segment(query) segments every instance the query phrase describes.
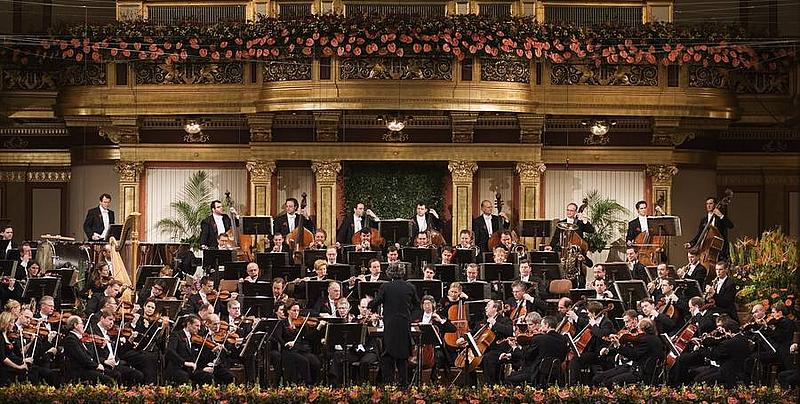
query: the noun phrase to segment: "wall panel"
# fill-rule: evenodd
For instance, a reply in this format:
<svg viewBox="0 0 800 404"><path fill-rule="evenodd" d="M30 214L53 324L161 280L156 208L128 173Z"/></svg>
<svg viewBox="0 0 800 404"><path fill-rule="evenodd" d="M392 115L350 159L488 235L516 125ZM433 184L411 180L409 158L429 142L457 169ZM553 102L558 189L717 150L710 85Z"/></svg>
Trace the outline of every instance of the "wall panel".
<svg viewBox="0 0 800 404"><path fill-rule="evenodd" d="M512 217L511 212L517 207L513 206L514 200L512 193L514 170L513 168L479 168L475 175L477 179L476 184L477 188L473 190L477 195L477 199L479 202L483 200L490 200L494 205L496 193L500 193L504 202L503 211L507 213L512 221L518 220Z"/></svg>

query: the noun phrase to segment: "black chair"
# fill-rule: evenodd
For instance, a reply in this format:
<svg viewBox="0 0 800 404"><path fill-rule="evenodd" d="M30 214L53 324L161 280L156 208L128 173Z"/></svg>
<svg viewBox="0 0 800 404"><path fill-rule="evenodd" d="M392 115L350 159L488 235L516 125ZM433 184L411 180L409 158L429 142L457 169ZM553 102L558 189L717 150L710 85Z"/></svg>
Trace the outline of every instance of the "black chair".
<svg viewBox="0 0 800 404"><path fill-rule="evenodd" d="M536 387L545 387L553 385L558 386L561 379L561 371L562 361L556 358L543 358L540 363L538 372L535 380L533 381Z"/></svg>

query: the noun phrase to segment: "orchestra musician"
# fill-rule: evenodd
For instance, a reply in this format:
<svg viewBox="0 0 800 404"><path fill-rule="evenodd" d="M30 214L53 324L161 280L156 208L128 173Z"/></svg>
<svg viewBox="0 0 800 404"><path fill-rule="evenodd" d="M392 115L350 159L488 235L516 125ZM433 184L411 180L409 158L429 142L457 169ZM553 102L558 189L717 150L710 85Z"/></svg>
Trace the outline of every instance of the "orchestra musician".
<svg viewBox="0 0 800 404"><path fill-rule="evenodd" d="M285 201L284 207L285 211L275 218L273 225L273 234L281 234L285 236L292 232L300 223L300 215L303 215L303 227L312 232L315 230L314 224L308 214L305 208L298 210L299 206L297 199L289 197Z"/></svg>
<svg viewBox="0 0 800 404"><path fill-rule="evenodd" d="M414 247L421 248L430 248L431 246L429 238L427 232L418 232L414 240Z"/></svg>
<svg viewBox="0 0 800 404"><path fill-rule="evenodd" d="M663 264L658 264L656 269L657 277L648 283L647 283L647 292L656 302L662 297L660 288L662 280L666 279L669 275L669 271L667 265L662 263Z"/></svg>
<svg viewBox="0 0 800 404"><path fill-rule="evenodd" d="M371 234L370 229L364 228L360 231L361 235L361 243L355 246L355 251L372 251L378 249L378 246L371 244Z"/></svg>
<svg viewBox="0 0 800 404"><path fill-rule="evenodd" d="M614 293L610 290L609 290L605 279L597 279L597 278L593 280L592 286L596 292L595 299L614 299Z"/></svg>
<svg viewBox="0 0 800 404"><path fill-rule="evenodd" d="M281 361L283 365L283 373L287 382L302 382L308 385L313 385L318 380L321 367L320 359L311 351L312 344L319 339L317 325L309 322L309 317L300 317L300 304L290 299L283 307L288 315L286 319L281 321L277 331L278 339L283 346Z"/></svg>
<svg viewBox="0 0 800 404"><path fill-rule="evenodd" d="M105 309L99 312L95 317L97 320L94 325L89 327L91 333L99 336L104 340L104 344L95 344L96 352L100 361L105 368L105 374L111 377L120 383L127 385L134 385L141 384L144 379L143 372L128 365L123 363L122 353L126 349L127 341L121 336L111 336L111 331L115 324L115 312ZM155 369L151 368L151 378L155 379ZM153 363L145 363L152 367Z"/></svg>
<svg viewBox="0 0 800 404"><path fill-rule="evenodd" d="M614 326L611 320L605 314L604 307L600 302L594 301L589 301L586 306L588 314L591 337L582 355L573 360L569 364L569 379L571 384L575 384L579 381L581 374L581 369L588 368L593 375L607 366L606 359L600 355L600 351L604 346L603 337L606 337L614 332Z"/></svg>
<svg viewBox="0 0 800 404"><path fill-rule="evenodd" d="M352 239L355 234L365 229L377 228L375 223L380 220L371 210L365 208L365 204L358 201L353 209L353 214L345 216L341 225L337 231L336 236L336 241L341 245L347 245L352 244Z"/></svg>
<svg viewBox="0 0 800 404"><path fill-rule="evenodd" d="M311 312L323 317L338 317L337 308L337 302L342 299L342 288L340 282L333 281L328 284L327 293L320 295L311 309Z"/></svg>
<svg viewBox="0 0 800 404"><path fill-rule="evenodd" d="M473 236L473 232L468 229L462 229L459 233L459 243L455 247L459 249L473 249L477 246L473 242L474 237ZM487 249L488 252L488 246Z"/></svg>
<svg viewBox="0 0 800 404"><path fill-rule="evenodd" d="M24 242L20 245L19 250L20 255L19 258L16 272L13 277L18 280L22 280L26 279L26 273L28 277L30 277L29 270L30 266L35 262L33 259L31 246L29 242Z"/></svg>
<svg viewBox="0 0 800 404"><path fill-rule="evenodd" d="M643 298L639 303L643 318L652 320L655 326L656 333L662 334L660 333L672 334L676 325L673 319L672 319L664 313L659 312L656 308L654 301L650 298Z"/></svg>
<svg viewBox="0 0 800 404"><path fill-rule="evenodd" d="M2 340L0 340L0 378L0 384L5 385L17 382L34 381L31 380L34 376L28 371L33 362L33 357L24 358L16 352L14 343L16 338L11 334L15 328L15 317L11 312L5 311L0 314L0 329L2 332Z"/></svg>
<svg viewBox="0 0 800 404"><path fill-rule="evenodd" d="M524 308L525 313L537 312L541 315L546 313L548 309L547 302L540 298L535 297L529 293L526 284L520 281L514 281L512 284L512 296L507 299L504 304L511 308L512 312L507 312L506 315L514 317L518 317Z"/></svg>
<svg viewBox="0 0 800 404"><path fill-rule="evenodd" d="M8 252L12 250L17 248L13 241L13 237L14 233L13 231L13 227L9 225L0 226L0 248L2 248L0 251L0 255L4 260L8 256Z"/></svg>
<svg viewBox="0 0 800 404"><path fill-rule="evenodd" d="M639 262L638 253L634 247L628 247L626 250L626 261L628 268L631 272L632 279L636 279L641 280L646 284L651 281L650 276L646 268L643 264Z"/></svg>
<svg viewBox="0 0 800 404"><path fill-rule="evenodd" d="M639 383L650 384L656 371L655 364L664 357L665 352L663 343L657 334L656 326L652 320L646 318L636 321L635 312L632 320L627 314L625 318L627 328L633 325L633 330L629 329L627 333L610 334L611 348L603 348L602 354L609 355L616 353L631 361L630 365L617 366L605 371L598 372L593 379L593 384L608 387L612 387L617 384L626 384ZM622 334L627 334L631 336L635 336L631 342L621 343Z"/></svg>
<svg viewBox="0 0 800 404"><path fill-rule="evenodd" d="M626 246L632 246L636 237L641 233L648 232L647 213L648 205L646 201L642 200L636 203L635 206L637 213L637 217L628 222L626 237Z"/></svg>
<svg viewBox="0 0 800 404"><path fill-rule="evenodd" d="M529 384L539 387L546 387L548 372L554 372L554 376L558 381L561 365L552 366L553 361L560 363L566 360L568 352L568 345L565 337L556 331L558 320L553 316L545 316L541 321L538 331L533 337L529 345L523 346L518 343L515 338L509 339L512 351L510 355L513 361L515 356L522 357L522 366L519 370L506 377L505 382L512 385Z"/></svg>
<svg viewBox="0 0 800 404"><path fill-rule="evenodd" d="M429 263L424 266L423 271L423 277L422 279L426 281L431 281L435 280L436 273L435 266Z"/></svg>
<svg viewBox="0 0 800 404"><path fill-rule="evenodd" d="M281 233L275 233L272 237L271 252L277 252L275 253L285 252L289 252L290 248L288 244L285 240L285 236Z"/></svg>
<svg viewBox="0 0 800 404"><path fill-rule="evenodd" d="M232 225L231 219L228 215L224 214L222 201L215 200L210 203L211 214L201 222L200 245L200 249L215 249L219 248L218 239L220 235L225 233L231 229ZM230 212L235 216L239 216L235 208L230 206ZM238 227L238 218L236 224Z"/></svg>
<svg viewBox="0 0 800 404"><path fill-rule="evenodd" d="M508 250L502 243L494 248L492 258L494 263L508 263Z"/></svg>
<svg viewBox="0 0 800 404"><path fill-rule="evenodd" d="M115 223L114 211L109 209L111 202L111 196L107 193L102 193L99 198L99 205L88 210L83 225L83 229L87 239L94 241L106 241L109 235L110 225Z"/></svg>
<svg viewBox="0 0 800 404"><path fill-rule="evenodd" d="M381 372L384 383L395 383L405 387L408 383L408 359L411 353L412 339L410 329L411 312L421 305L413 285L404 280L406 272L406 265L402 264L388 266L387 274L392 280L381 285L373 301L368 306L372 312L377 312L379 307L383 306L384 330L384 349L381 359Z"/></svg>
<svg viewBox="0 0 800 404"><path fill-rule="evenodd" d="M439 264L445 264L443 265L453 264L452 260L453 258L453 248L449 246L443 246L441 250L440 256L438 258L436 263Z"/></svg>
<svg viewBox="0 0 800 404"><path fill-rule="evenodd" d="M260 268L256 262L251 262L247 264L246 269L247 276L240 281L244 282L253 283L258 282L260 275Z"/></svg>
<svg viewBox="0 0 800 404"><path fill-rule="evenodd" d="M500 242L497 247L503 248L508 254L512 251L514 244L514 239L511 231L507 230L503 230L500 235Z"/></svg>
<svg viewBox="0 0 800 404"><path fill-rule="evenodd" d="M706 357L706 352L699 344L699 340L692 340L677 358L669 373L669 385L674 386L679 386L690 382L689 370L695 367L702 365ZM695 337L709 333L715 329L716 327L714 314L708 308L704 299L696 296L689 299L689 312L692 317L688 320L698 328L694 334Z"/></svg>
<svg viewBox="0 0 800 404"><path fill-rule="evenodd" d="M333 265L337 264L338 252L336 247L327 247L325 257L326 255L326 263L329 265Z"/></svg>
<svg viewBox="0 0 800 404"><path fill-rule="evenodd" d="M107 297L112 298L117 298L122 291L122 283L115 279L110 279L106 285L102 293L93 294L91 298L86 303L84 313L87 315L98 313L103 307L101 303L103 299Z"/></svg>
<svg viewBox="0 0 800 404"><path fill-rule="evenodd" d="M328 248L325 244L327 237L327 232L322 228L317 228L314 234L314 242L310 248L320 250L325 250Z"/></svg>
<svg viewBox="0 0 800 404"><path fill-rule="evenodd" d="M593 226L583 214L578 214L578 205L571 202L566 206L566 218L559 220L559 223L563 223L576 224L578 227L576 231L579 236L583 238L584 234L589 233L594 233L595 229ZM562 230L557 228L552 237L549 246L545 246L545 250L551 250L559 252L561 248L560 244L560 237Z"/></svg>
<svg viewBox="0 0 800 404"><path fill-rule="evenodd" d="M275 277L272 281L271 287L272 291L272 295L275 299L276 306L281 307L289 298L287 293L285 293L286 281L281 277Z"/></svg>
<svg viewBox="0 0 800 404"><path fill-rule="evenodd" d="M734 281L729 275L729 264L725 261L720 261L715 264L715 269L717 276L711 285L706 286L706 290L707 296L712 296L715 302L716 310L719 313L725 313L732 319L738 323L738 316L735 299L736 295L736 289Z"/></svg>
<svg viewBox="0 0 800 404"><path fill-rule="evenodd" d="M467 265L465 272L465 282L468 283L475 282L479 280L478 277L479 270L478 265L474 263L471 263Z"/></svg>
<svg viewBox="0 0 800 404"><path fill-rule="evenodd" d="M676 274L682 279L686 278L696 280L698 283L701 291L705 289L706 281L708 273L707 269L702 264L698 256L691 252L687 252L688 264L685 266L676 270Z"/></svg>
<svg viewBox="0 0 800 404"><path fill-rule="evenodd" d="M392 245L387 248L387 262L389 265L394 264L400 263L399 256L399 251L397 247L397 246Z"/></svg>
<svg viewBox="0 0 800 404"><path fill-rule="evenodd" d="M498 231L507 230L510 226L510 222L506 213L502 211L497 215L492 214L493 208L492 202L484 199L481 203L481 214L473 219L472 224L472 231L474 232L475 244L484 252L489 252L488 242L493 233ZM472 248L470 247L462 247L465 248Z"/></svg>
<svg viewBox="0 0 800 404"><path fill-rule="evenodd" d="M164 289L164 285L159 281L154 281L149 291L143 288L140 292L137 297L137 302L141 303L146 301L149 299L164 299L166 296Z"/></svg>
<svg viewBox="0 0 800 404"><path fill-rule="evenodd" d="M445 317L440 316L436 310L436 303L434 297L430 295L423 295L422 300L421 313L412 320L412 323L427 324L432 324L436 329L439 336L443 336L446 333L456 331L456 327ZM443 369L448 374L450 365L445 352L441 346L434 346L434 366L431 372L431 380L437 380L439 369Z"/></svg>
<svg viewBox="0 0 800 404"><path fill-rule="evenodd" d="M113 379L105 374L105 368L99 359L98 351L95 351L96 344L93 342L88 342L93 346L87 347L82 341L85 335L84 322L79 316L71 316L66 321L64 328L67 333L63 341L64 347L64 381L73 382L93 382L106 384L110 384L114 383Z"/></svg>
<svg viewBox="0 0 800 404"><path fill-rule="evenodd" d="M750 344L745 335L739 333L739 324L731 318L720 320L719 332L723 334L722 341L708 350L707 358L719 366L710 365L695 369L696 376L694 382L703 383L710 385L718 384L723 385L727 388L732 388L745 381L745 362L750 353Z"/></svg>
<svg viewBox="0 0 800 404"><path fill-rule="evenodd" d="M495 338L483 353L483 357L481 364L483 371L485 384L490 385L499 384L502 368L500 361L500 356L505 348L499 344L500 341L513 335L513 326L510 319L502 315L503 306L501 301L497 300L489 300L486 305L485 310L486 318L475 325L470 333L474 336L485 326L495 334ZM463 337L459 337L457 341L458 347L462 349L467 348L467 340Z"/></svg>
<svg viewBox="0 0 800 404"><path fill-rule="evenodd" d="M672 317L676 324L677 325L682 325L684 317L688 314L688 303L681 289L676 289L674 278L666 277L660 281L660 290L658 295L658 299L654 298L653 300L657 305L662 304L666 306L662 311L666 311L669 306L673 307L675 312Z"/></svg>
<svg viewBox="0 0 800 404"><path fill-rule="evenodd" d="M723 239L721 250L717 259L723 261L729 260L729 254L728 231L734 227L732 222L729 217L721 212L717 206L718 201L716 197L708 197L705 202L706 215L701 220L696 235L688 242L684 244L685 249L697 245L701 240L699 239L708 223L716 227Z"/></svg>
<svg viewBox="0 0 800 404"><path fill-rule="evenodd" d="M166 360L165 375L167 380L177 384L185 384L191 381L194 384L209 384L213 382L213 369L202 364L198 359L200 355L201 344L193 343L193 337L198 336L201 328L201 320L196 314L189 314L185 320L184 326L176 330L170 337L166 352Z"/></svg>

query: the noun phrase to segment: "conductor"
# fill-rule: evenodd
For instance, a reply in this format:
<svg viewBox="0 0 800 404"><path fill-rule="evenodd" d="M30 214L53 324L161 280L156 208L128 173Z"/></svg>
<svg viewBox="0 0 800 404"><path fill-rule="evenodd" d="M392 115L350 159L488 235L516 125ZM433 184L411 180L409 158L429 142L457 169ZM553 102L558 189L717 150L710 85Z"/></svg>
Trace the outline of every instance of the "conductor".
<svg viewBox="0 0 800 404"><path fill-rule="evenodd" d="M410 328L413 310L421 306L413 286L408 282L404 280L406 269L403 263L391 264L386 271L391 280L381 286L374 300L368 304L371 312L377 312L379 306L383 304L384 332L384 350L381 360L381 372L385 383L391 383L406 386L408 382L408 359L411 353L413 343Z"/></svg>

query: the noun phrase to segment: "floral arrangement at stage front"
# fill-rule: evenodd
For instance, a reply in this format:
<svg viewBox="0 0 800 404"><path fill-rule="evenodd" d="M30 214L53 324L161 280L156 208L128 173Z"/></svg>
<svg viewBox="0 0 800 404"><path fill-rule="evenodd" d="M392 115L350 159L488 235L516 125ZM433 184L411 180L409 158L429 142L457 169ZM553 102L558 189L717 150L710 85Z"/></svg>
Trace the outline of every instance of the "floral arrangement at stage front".
<svg viewBox="0 0 800 404"><path fill-rule="evenodd" d="M783 302L790 311L791 315L797 316L796 297L798 293L797 273L800 260L800 254L797 238L785 234L779 229L763 232L759 240L746 237L735 242L732 247L731 254L732 273L739 289L737 296L751 305L759 303L768 308L776 302Z"/></svg>
<svg viewBox="0 0 800 404"><path fill-rule="evenodd" d="M794 58L794 50L748 39L742 31L713 24L682 27L664 23L651 23L638 26L607 25L585 28L570 25L542 24L529 17L493 17L473 15L458 15L426 18L401 15L372 15L350 16L330 14L292 19L262 18L254 22L205 25L187 22L164 26L141 21L117 22L100 26L75 26L33 44L26 41L11 44L10 51L1 51L18 63L55 58L75 61L136 60L156 60L168 63L188 61L255 60L307 57L354 57L367 56L418 57L451 57L460 60L471 56L527 60L549 60L554 63L577 62L600 64L678 64L691 63L748 69L775 69Z"/></svg>
<svg viewBox="0 0 800 404"><path fill-rule="evenodd" d="M612 389L581 386L559 388L555 386L545 389L502 387L465 388L437 386L412 387L406 390L391 386L356 386L338 389L322 387L290 386L272 389L262 389L231 385L225 387L208 385L200 387L182 386L143 386L128 388L120 386L90 385L69 385L57 388L47 386L13 385L0 389L0 399L4 402L47 402L70 403L105 402L126 403L222 403L226 402L253 403L269 402L274 403L412 403L418 404L428 402L453 403L545 402L576 403L688 403L700 402L737 404L750 403L794 403L796 392L777 388L746 386L731 390L708 386L693 386L676 389L672 388L633 385L616 387Z"/></svg>

